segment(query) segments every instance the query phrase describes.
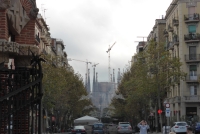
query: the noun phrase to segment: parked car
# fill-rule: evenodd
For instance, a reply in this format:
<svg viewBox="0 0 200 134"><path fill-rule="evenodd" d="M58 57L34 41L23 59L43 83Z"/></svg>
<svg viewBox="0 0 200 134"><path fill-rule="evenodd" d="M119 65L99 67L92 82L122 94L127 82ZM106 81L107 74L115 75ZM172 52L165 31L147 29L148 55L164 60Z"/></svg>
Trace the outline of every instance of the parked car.
<svg viewBox="0 0 200 134"><path fill-rule="evenodd" d="M92 134L106 134L107 132L107 130L103 123L94 123L92 127Z"/></svg>
<svg viewBox="0 0 200 134"><path fill-rule="evenodd" d="M130 122L119 122L118 125L123 124L129 124L130 126Z"/></svg>
<svg viewBox="0 0 200 134"><path fill-rule="evenodd" d="M193 134L200 133L200 122L198 122L194 124L193 129L193 133L195 133Z"/></svg>
<svg viewBox="0 0 200 134"><path fill-rule="evenodd" d="M120 123L117 128L117 133L120 134L131 134L133 131L131 125L127 123Z"/></svg>
<svg viewBox="0 0 200 134"><path fill-rule="evenodd" d="M187 127L189 127L187 123L185 122L174 122L173 126L171 128L171 132L180 133L186 133L187 131Z"/></svg>
<svg viewBox="0 0 200 134"><path fill-rule="evenodd" d="M74 126L74 127L71 131L72 134L86 134L86 131L84 126Z"/></svg>

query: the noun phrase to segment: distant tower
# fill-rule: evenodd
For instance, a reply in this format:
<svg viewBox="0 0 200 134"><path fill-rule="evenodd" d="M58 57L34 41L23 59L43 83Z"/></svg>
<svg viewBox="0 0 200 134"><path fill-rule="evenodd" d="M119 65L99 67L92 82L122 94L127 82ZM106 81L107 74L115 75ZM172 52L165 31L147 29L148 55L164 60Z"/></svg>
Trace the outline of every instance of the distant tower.
<svg viewBox="0 0 200 134"><path fill-rule="evenodd" d="M119 84L121 80L121 77L120 68L118 68L118 72L117 83Z"/></svg>
<svg viewBox="0 0 200 134"><path fill-rule="evenodd" d="M115 84L115 72L114 74L115 69L113 69L113 81Z"/></svg>
<svg viewBox="0 0 200 134"><path fill-rule="evenodd" d="M88 83L87 88L88 86L87 91L89 94L91 90L90 89L90 69L88 69Z"/></svg>
<svg viewBox="0 0 200 134"><path fill-rule="evenodd" d="M112 75L113 74L110 74L110 78L111 80L109 81L113 82Z"/></svg>
<svg viewBox="0 0 200 134"><path fill-rule="evenodd" d="M87 72L85 75L85 87L87 91Z"/></svg>
<svg viewBox="0 0 200 134"><path fill-rule="evenodd" d="M93 87L92 91L95 91L95 84L96 86L95 79L95 66L93 69Z"/></svg>
<svg viewBox="0 0 200 134"><path fill-rule="evenodd" d="M98 73L96 71L96 83L95 81L96 84L95 91L98 91Z"/></svg>

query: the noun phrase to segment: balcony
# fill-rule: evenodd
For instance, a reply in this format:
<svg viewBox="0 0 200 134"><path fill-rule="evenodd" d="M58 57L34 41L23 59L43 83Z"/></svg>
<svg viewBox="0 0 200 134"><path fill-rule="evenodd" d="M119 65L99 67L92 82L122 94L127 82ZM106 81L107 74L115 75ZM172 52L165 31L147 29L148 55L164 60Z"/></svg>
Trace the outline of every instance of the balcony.
<svg viewBox="0 0 200 134"><path fill-rule="evenodd" d="M198 95L191 95L189 96L184 96L184 97L185 100L183 101L188 102L200 102L200 96Z"/></svg>
<svg viewBox="0 0 200 134"><path fill-rule="evenodd" d="M200 54L188 54L190 55L185 55L185 61L188 62L200 62Z"/></svg>
<svg viewBox="0 0 200 134"><path fill-rule="evenodd" d="M187 75L185 79L186 82L189 83L199 83L199 81L200 75L193 76Z"/></svg>
<svg viewBox="0 0 200 134"><path fill-rule="evenodd" d="M51 41L50 33L48 31L47 33L43 32L41 35L41 40L42 40L44 44L49 45L50 45Z"/></svg>
<svg viewBox="0 0 200 134"><path fill-rule="evenodd" d="M165 29L163 32L164 37L168 37L168 31Z"/></svg>
<svg viewBox="0 0 200 134"><path fill-rule="evenodd" d="M200 40L200 34L198 33L191 33L184 35L184 39L186 43L199 42Z"/></svg>
<svg viewBox="0 0 200 134"><path fill-rule="evenodd" d="M185 24L186 23L194 23L194 22L198 23L199 21L199 14L197 13L193 13L195 14L190 14L184 15Z"/></svg>
<svg viewBox="0 0 200 134"><path fill-rule="evenodd" d="M168 26L168 30L169 32L173 32L173 28L169 25Z"/></svg>
<svg viewBox="0 0 200 134"><path fill-rule="evenodd" d="M173 26L178 26L179 24L179 20L174 18L172 22L173 24Z"/></svg>

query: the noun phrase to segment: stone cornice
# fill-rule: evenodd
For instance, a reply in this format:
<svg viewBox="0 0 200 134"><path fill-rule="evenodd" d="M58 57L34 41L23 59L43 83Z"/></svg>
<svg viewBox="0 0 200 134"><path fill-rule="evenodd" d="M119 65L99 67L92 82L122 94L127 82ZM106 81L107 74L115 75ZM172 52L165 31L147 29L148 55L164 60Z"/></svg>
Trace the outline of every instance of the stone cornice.
<svg viewBox="0 0 200 134"><path fill-rule="evenodd" d="M178 4L183 3L187 3L190 1L188 0L173 0L169 6L166 12L165 20L166 19L168 18L170 14L173 10L174 9L176 8ZM195 0L192 2L200 2L200 0Z"/></svg>

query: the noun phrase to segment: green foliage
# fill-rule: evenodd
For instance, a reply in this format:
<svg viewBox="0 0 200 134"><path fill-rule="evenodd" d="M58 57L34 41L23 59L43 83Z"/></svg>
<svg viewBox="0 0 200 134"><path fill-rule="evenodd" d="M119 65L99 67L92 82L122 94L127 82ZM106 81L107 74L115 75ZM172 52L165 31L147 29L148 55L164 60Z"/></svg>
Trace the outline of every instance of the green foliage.
<svg viewBox="0 0 200 134"><path fill-rule="evenodd" d="M44 57L47 61L48 62L42 64L43 70L43 86L42 84L44 92L43 101L43 106L49 111L53 110L51 109L63 111L64 114L67 111L73 112L73 116L75 117L82 114L84 107L92 104L90 100L83 100L79 101L79 100L83 95L87 95L87 93L82 81L82 79L80 75L75 73L69 68L67 68L55 66L52 61L56 61L50 56L46 56Z"/></svg>
<svg viewBox="0 0 200 134"><path fill-rule="evenodd" d="M146 114L149 114L152 109L149 108L158 105L157 99L158 101L158 96L163 99L166 97L166 93L169 87L178 83L181 79L185 78L185 73L180 70L181 65L180 59L172 56L170 52L165 50L164 44L159 44L153 41L151 41L148 45L145 51L139 53L135 56L137 60L128 71L124 73L121 83L119 84L117 94L121 94L125 97L124 101L117 99L113 99L111 105L115 107L115 111L116 115L115 116L123 117L124 116L128 117L135 116L140 116L140 118L146 118Z"/></svg>

